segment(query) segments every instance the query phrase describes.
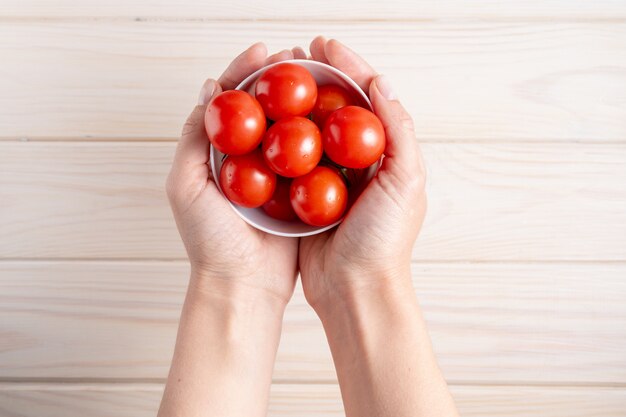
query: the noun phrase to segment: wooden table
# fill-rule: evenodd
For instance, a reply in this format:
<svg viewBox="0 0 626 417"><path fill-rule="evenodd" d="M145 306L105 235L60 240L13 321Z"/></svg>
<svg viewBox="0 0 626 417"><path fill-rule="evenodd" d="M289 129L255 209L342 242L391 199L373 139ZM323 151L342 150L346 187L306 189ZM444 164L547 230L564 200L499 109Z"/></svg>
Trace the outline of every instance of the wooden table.
<svg viewBox="0 0 626 417"><path fill-rule="evenodd" d="M93 0L4 0L0 9L0 417L155 416L170 359L189 268L164 193L164 181L182 123L193 106L203 79L219 74L232 57L254 41L264 40L272 51L303 45L319 33L345 41L390 78L415 119L429 169L429 215L414 251L413 279L444 371L464 416L624 416L626 412L626 2L615 0L390 1L268 2L260 4L237 0L199 1ZM286 314L270 408L270 416L339 416L343 414L336 377L320 323L298 290Z"/></svg>

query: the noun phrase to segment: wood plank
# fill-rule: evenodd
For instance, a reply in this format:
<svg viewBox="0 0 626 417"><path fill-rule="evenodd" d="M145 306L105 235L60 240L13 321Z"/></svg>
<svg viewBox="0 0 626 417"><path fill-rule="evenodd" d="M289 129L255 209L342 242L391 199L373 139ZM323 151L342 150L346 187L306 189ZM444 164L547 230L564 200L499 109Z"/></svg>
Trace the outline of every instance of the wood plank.
<svg viewBox="0 0 626 417"><path fill-rule="evenodd" d="M104 3L93 0L58 0L52 5L44 0L5 0L0 11L0 17L11 18L17 17L40 18L67 17L90 18L124 18L209 19L326 19L345 20L348 15L350 19L366 19L370 20L391 19L405 20L410 19L422 20L439 19L504 19L508 18L527 19L536 18L565 19L613 19L626 17L626 10L623 3L618 0L581 1L551 0L546 1L528 0L522 2L510 0L495 2L491 0L474 1L470 3L456 0L399 0L384 2L372 0L333 2L317 2L314 7L308 2L301 0L271 4L267 2L259 3L241 0L229 1L220 0L209 2L198 0L189 0L178 2L135 0L131 1L113 0Z"/></svg>
<svg viewBox="0 0 626 417"><path fill-rule="evenodd" d="M451 382L494 383L518 382L551 384L565 383L626 384L626 264L544 263L540 264L492 263L415 263L413 267L413 280L445 375ZM188 276L188 266L183 262L6 262L0 262L0 378L164 378L167 374L175 339L176 328ZM282 338L274 375L277 381L326 382L335 380L335 373L321 324L306 302L299 287L286 312Z"/></svg>
<svg viewBox="0 0 626 417"><path fill-rule="evenodd" d="M414 250L415 260L626 260L626 145L560 144L454 144L433 143L422 146L429 168L429 211L423 231ZM0 148L0 228L6 238L0 239L0 258L51 258L184 259L185 254L164 194L164 184L175 143L41 143L20 143L2 142Z"/></svg>
<svg viewBox="0 0 626 417"><path fill-rule="evenodd" d="M363 54L377 69L391 78L416 121L419 137L428 140L565 141L578 140L623 141L626 137L626 53L626 23L584 23L404 22L145 22L65 22L7 22L0 26L0 55L3 59L0 81L0 136L5 138L112 137L178 137L181 125L194 103L199 87L207 76L218 76L233 56L256 40L264 40L273 51L296 45L306 45L318 32L341 39ZM595 7L595 3L575 2L586 8Z"/></svg>
<svg viewBox="0 0 626 417"><path fill-rule="evenodd" d="M0 384L0 411L4 417L19 417L36 415L40 417L117 417L121 415L132 417L155 416L161 398L162 386L158 384L5 384ZM493 417L507 416L512 417L532 416L543 417L622 417L626 401L626 389L602 387L535 387L513 386L452 386L451 389L462 416ZM344 416L338 385L329 384L299 385L274 384L271 391L269 416L293 417Z"/></svg>

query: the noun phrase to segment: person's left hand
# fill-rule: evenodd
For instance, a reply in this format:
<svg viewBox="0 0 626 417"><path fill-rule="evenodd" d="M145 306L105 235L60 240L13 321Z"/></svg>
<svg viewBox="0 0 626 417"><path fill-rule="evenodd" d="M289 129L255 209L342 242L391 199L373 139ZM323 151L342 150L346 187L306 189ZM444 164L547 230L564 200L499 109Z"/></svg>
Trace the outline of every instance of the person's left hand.
<svg viewBox="0 0 626 417"><path fill-rule="evenodd" d="M297 274L297 262L298 240L294 238L284 238L265 233L250 226L234 212L215 184L209 165L209 142L205 129L204 116L208 101L223 90L233 89L248 75L267 64L292 58L303 53L301 49L292 51L287 50L266 58L267 49L261 42L253 45L235 59L217 81L210 79L206 81L201 91L198 104L185 124L166 186L167 192L177 225L191 263L192 273L192 285L198 286L207 291L228 297L237 297L244 293L246 300L260 296L267 296L284 307L292 295Z"/></svg>

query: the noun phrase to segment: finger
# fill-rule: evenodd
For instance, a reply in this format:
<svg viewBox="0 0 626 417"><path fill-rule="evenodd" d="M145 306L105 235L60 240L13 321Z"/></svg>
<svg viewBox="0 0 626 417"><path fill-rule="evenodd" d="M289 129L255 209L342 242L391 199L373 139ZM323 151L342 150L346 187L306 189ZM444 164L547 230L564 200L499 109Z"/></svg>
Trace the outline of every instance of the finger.
<svg viewBox="0 0 626 417"><path fill-rule="evenodd" d="M177 148L172 169L187 171L201 165L205 165L208 161L209 157L209 141L206 132L204 120L206 105L215 95L219 94L222 90L219 84L214 79L207 79L201 89L197 105L185 123Z"/></svg>
<svg viewBox="0 0 626 417"><path fill-rule="evenodd" d="M234 89L239 83L249 75L263 66L267 55L267 51L266 46L260 42L254 44L235 58L219 78L218 81L224 90Z"/></svg>
<svg viewBox="0 0 626 417"><path fill-rule="evenodd" d="M397 99L386 77L379 75L370 84L370 96L374 111L381 121L385 130L386 141L384 165L393 169L398 169L407 175L424 174L424 169L421 152L417 142L412 118Z"/></svg>
<svg viewBox="0 0 626 417"><path fill-rule="evenodd" d="M322 36L316 36L311 43L309 48L311 55L312 59L324 63L329 64L328 60L325 53L325 47L327 40Z"/></svg>
<svg viewBox="0 0 626 417"><path fill-rule="evenodd" d="M352 50L335 39L332 39L325 43L324 52L329 64L343 72L355 81L367 95L371 81L376 75L376 71L362 58Z"/></svg>
<svg viewBox="0 0 626 417"><path fill-rule="evenodd" d="M296 47L292 48L292 51L294 59L307 59L307 57L306 53L303 48L299 47Z"/></svg>
<svg viewBox="0 0 626 417"><path fill-rule="evenodd" d="M269 65L278 62L292 59L294 58L293 54L291 50L286 49L281 51L266 58L265 63L265 65Z"/></svg>
<svg viewBox="0 0 626 417"><path fill-rule="evenodd" d="M200 90L198 98L198 105L203 106L209 103L211 99L222 91L221 87L215 80L211 79L207 79L204 83Z"/></svg>

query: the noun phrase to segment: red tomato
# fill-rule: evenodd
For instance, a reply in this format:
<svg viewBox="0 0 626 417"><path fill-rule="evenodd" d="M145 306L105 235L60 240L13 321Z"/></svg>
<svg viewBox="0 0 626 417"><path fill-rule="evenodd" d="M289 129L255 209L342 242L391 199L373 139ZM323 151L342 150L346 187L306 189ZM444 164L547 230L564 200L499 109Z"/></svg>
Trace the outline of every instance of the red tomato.
<svg viewBox="0 0 626 417"><path fill-rule="evenodd" d="M332 113L327 120L322 133L322 138L324 150L330 159L338 164L350 168L365 168L379 160L384 151L386 142L383 125L374 113L361 107L353 106L346 106Z"/></svg>
<svg viewBox="0 0 626 417"><path fill-rule="evenodd" d="M303 176L293 179L290 190L290 198L293 209L301 220L306 223L313 226L325 226L333 223L340 219L346 209L348 196L347 188L340 174L328 167L322 166L317 166L313 171Z"/></svg>
<svg viewBox="0 0 626 417"><path fill-rule="evenodd" d="M304 116L310 113L315 103L317 95L317 88L316 81L306 68L296 64L288 63L282 63L268 69L259 77L255 89L255 94L267 117L275 121L287 116Z"/></svg>
<svg viewBox="0 0 626 417"><path fill-rule="evenodd" d="M327 85L318 87L318 91L317 100L312 111L312 119L322 130L326 120L331 113L340 108L356 104L355 100L349 92L343 88L336 85Z"/></svg>
<svg viewBox="0 0 626 417"><path fill-rule="evenodd" d="M287 177L295 177L303 175L311 171L319 162L323 153L320 131L314 123L303 117L295 116L281 119L272 125L267 131L262 142L262 149L266 162L277 174Z"/></svg>
<svg viewBox="0 0 626 417"><path fill-rule="evenodd" d="M208 137L214 147L223 153L231 155L240 155L250 152L258 146L262 139L266 126L266 120L262 108L256 99L244 91L230 90L219 94L208 104L205 116L205 126Z"/></svg>
<svg viewBox="0 0 626 417"><path fill-rule="evenodd" d="M297 217L291 205L290 196L290 190L291 180L283 177L278 177L276 187L271 199L262 206L263 210L271 217L281 220L289 221L297 219Z"/></svg>
<svg viewBox="0 0 626 417"><path fill-rule="evenodd" d="M244 155L236 156L230 155L224 161L220 171L220 185L223 192L230 201L236 204L246 207L259 207L268 201L272 196L274 192L276 184L276 175L265 163L259 150Z"/></svg>

